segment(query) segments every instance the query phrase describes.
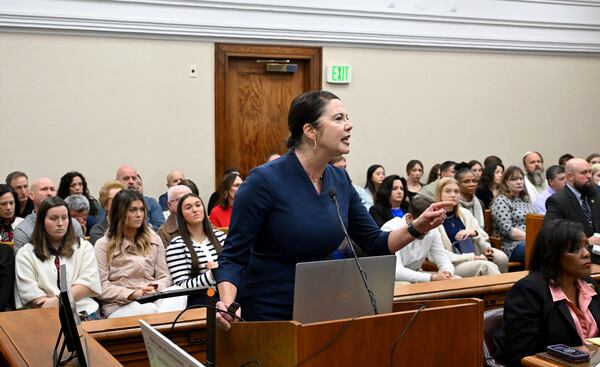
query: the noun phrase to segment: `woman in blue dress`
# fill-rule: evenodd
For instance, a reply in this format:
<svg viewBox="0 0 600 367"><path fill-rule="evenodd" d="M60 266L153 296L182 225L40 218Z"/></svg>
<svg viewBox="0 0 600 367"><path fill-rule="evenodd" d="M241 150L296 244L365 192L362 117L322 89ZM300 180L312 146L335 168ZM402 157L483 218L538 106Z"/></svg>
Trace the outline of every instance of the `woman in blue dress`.
<svg viewBox="0 0 600 367"><path fill-rule="evenodd" d="M235 299L241 304L241 314L245 320L290 320L292 315L295 269L297 262L324 260L338 247L344 238L335 207L328 194L332 187L336 192L342 218L352 239L369 255L380 255L394 253L418 237L443 222L445 202L434 204L410 225L392 232L381 232L361 202L345 170L327 164L333 157L349 153L351 124L344 106L338 97L327 91L311 91L292 100L288 118L290 137L287 143L290 150L281 158L253 169L236 194L228 236L221 254L219 270L216 274L220 299L216 307L225 310ZM218 313L217 322L227 330L234 318L226 314Z"/></svg>

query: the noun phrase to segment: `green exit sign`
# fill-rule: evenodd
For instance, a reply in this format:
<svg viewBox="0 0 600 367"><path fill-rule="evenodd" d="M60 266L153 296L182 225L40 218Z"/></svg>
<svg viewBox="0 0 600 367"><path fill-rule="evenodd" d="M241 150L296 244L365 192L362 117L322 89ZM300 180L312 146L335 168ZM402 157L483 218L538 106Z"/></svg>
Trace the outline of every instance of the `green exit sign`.
<svg viewBox="0 0 600 367"><path fill-rule="evenodd" d="M329 83L346 84L351 82L352 76L352 69L351 65L329 65L327 68L327 82Z"/></svg>

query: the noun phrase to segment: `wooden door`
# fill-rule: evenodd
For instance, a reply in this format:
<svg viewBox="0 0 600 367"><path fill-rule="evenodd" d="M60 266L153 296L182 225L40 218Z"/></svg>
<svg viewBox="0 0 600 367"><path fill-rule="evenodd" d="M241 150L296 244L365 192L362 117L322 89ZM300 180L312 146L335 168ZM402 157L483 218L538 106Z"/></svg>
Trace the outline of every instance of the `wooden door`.
<svg viewBox="0 0 600 367"><path fill-rule="evenodd" d="M304 92L321 88L321 48L216 44L216 119L215 130L216 160L215 185L218 186L224 169L230 167L238 168L245 178L252 168L264 163L269 155L275 153L282 154L286 151L285 142L288 136L287 117L289 105L293 98ZM294 65L298 68L294 72L279 72L267 71L267 64Z"/></svg>

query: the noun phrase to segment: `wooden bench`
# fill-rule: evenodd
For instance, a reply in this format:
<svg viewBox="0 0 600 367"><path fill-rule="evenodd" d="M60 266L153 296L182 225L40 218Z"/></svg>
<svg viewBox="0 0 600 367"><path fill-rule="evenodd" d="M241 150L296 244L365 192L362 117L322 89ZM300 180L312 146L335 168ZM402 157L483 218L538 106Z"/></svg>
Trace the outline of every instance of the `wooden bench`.
<svg viewBox="0 0 600 367"><path fill-rule="evenodd" d="M543 226L544 222L544 214L539 214L528 214L526 217L526 237L525 244L526 248L525 255L525 269L529 269L529 267L535 245L535 240L540 230Z"/></svg>

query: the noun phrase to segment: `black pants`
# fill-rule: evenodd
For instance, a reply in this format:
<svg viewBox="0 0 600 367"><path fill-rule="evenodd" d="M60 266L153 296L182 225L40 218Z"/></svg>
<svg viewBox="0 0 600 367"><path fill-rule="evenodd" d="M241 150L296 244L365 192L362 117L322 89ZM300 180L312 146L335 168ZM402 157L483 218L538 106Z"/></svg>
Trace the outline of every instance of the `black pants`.
<svg viewBox="0 0 600 367"><path fill-rule="evenodd" d="M0 311L12 310L15 309L14 296L15 268L15 256L13 248L7 245L0 245Z"/></svg>

